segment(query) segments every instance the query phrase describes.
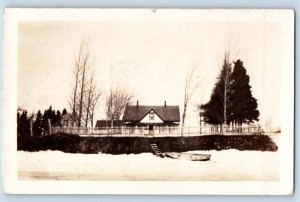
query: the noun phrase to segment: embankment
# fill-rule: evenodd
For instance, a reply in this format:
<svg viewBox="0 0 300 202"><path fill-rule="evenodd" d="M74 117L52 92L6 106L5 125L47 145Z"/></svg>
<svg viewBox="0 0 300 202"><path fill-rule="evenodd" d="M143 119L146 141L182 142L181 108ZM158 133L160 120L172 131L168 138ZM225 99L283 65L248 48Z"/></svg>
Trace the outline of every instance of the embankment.
<svg viewBox="0 0 300 202"><path fill-rule="evenodd" d="M231 136L215 135L191 137L156 137L152 138L136 137L81 137L76 135L72 135L60 133L61 134L52 135L41 137L18 137L17 149L26 151L57 150L70 153L84 153L88 154L95 153L124 154L152 152L149 143L156 143L159 149L163 152L180 152L196 150L224 150L229 149L246 150L269 151L277 151L278 147L267 135L237 135Z"/></svg>

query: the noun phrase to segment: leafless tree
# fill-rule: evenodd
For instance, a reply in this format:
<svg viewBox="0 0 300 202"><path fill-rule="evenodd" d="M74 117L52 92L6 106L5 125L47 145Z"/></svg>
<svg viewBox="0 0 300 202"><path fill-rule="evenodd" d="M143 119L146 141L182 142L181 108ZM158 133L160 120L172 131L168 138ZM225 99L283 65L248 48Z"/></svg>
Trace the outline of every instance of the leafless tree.
<svg viewBox="0 0 300 202"><path fill-rule="evenodd" d="M90 116L90 110L92 95L92 91L94 91L93 81L94 77L94 76L92 73L90 80L88 88L88 91L86 97L85 110L86 114L85 119L85 127L89 126L88 125L89 120Z"/></svg>
<svg viewBox="0 0 300 202"><path fill-rule="evenodd" d="M128 93L124 88L118 87L113 88L111 87L110 91L106 98L106 118L111 121L111 127L113 127L113 121L116 120L120 120L123 114L126 107L130 102L133 96Z"/></svg>
<svg viewBox="0 0 300 202"><path fill-rule="evenodd" d="M83 45L83 51L81 55L82 57L81 69L82 67L81 76L81 83L80 90L79 95L80 93L79 100L79 108L78 121L78 125L80 128L83 115L83 111L84 95L86 89L87 83L88 85L87 78L87 73L90 63L89 65L90 56L89 52L88 45L89 44L85 43Z"/></svg>
<svg viewBox="0 0 300 202"><path fill-rule="evenodd" d="M228 50L225 54L223 68L224 71L222 75L221 73L221 78L219 79L223 80L224 84L224 96L223 100L224 104L224 125L228 124L227 123L227 107L228 99L229 83L231 71L231 63L229 61L230 53Z"/></svg>
<svg viewBox="0 0 300 202"><path fill-rule="evenodd" d="M87 127L90 120L91 126L92 128L93 126L93 121L95 109L99 99L101 95L101 91L97 89L96 85L94 83L94 74L92 74L89 83L88 90L86 94L86 99L84 105L84 110L86 114L84 118L85 123L85 127Z"/></svg>
<svg viewBox="0 0 300 202"><path fill-rule="evenodd" d="M220 102L218 107L222 107L223 111L222 113L216 113L215 117L217 118L218 122L222 123L221 124L221 132L224 132L223 128L227 126L228 120L228 114L230 114L230 82L232 69L231 67L232 63L230 63L230 52L226 50L224 57L222 68L220 68L220 76L218 77L218 81L216 84L213 92Z"/></svg>
<svg viewBox="0 0 300 202"><path fill-rule="evenodd" d="M182 125L181 134L182 136L183 134L183 129L185 125L185 121L188 107L190 101L195 92L199 86L202 80L195 76L195 72L197 68L195 65L187 74L185 82L184 94L184 98L183 109L181 127Z"/></svg>
<svg viewBox="0 0 300 202"><path fill-rule="evenodd" d="M71 97L70 104L72 111L73 118L77 119L76 120L76 124L77 126L81 126L83 122L84 118L84 108L86 108L87 107L85 102L88 85L90 82L88 79L88 73L90 69L91 63L91 59L89 49L89 45L88 41L83 40L80 45L78 53L75 58L75 62L73 74L74 74L74 84Z"/></svg>
<svg viewBox="0 0 300 202"><path fill-rule="evenodd" d="M75 59L75 64L73 72L74 78L75 79L73 89L72 95L69 103L70 105L71 110L72 108L72 113L73 117L77 119L77 115L76 110L77 106L78 88L80 84L80 75L82 67L81 65L81 61L82 57L81 57L83 46L82 48L82 44L81 44L79 49L78 54Z"/></svg>
<svg viewBox="0 0 300 202"><path fill-rule="evenodd" d="M228 98L227 93L229 89L229 78L231 71L231 64L229 62L229 53L227 53L226 55L225 53L225 58L224 65L226 66L225 69L225 74L223 75L224 83L224 124L227 124L227 106Z"/></svg>
<svg viewBox="0 0 300 202"><path fill-rule="evenodd" d="M96 107L98 103L98 101L102 93L101 92L101 91L94 90L94 93L93 91L91 100L90 109L90 121L92 129L94 125L94 115Z"/></svg>

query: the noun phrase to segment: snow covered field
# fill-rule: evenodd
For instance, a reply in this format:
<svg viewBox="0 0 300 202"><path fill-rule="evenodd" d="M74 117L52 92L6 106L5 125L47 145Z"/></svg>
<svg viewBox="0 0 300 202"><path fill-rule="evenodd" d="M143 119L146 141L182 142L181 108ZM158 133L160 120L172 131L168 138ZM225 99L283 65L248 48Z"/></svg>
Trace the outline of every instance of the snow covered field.
<svg viewBox="0 0 300 202"><path fill-rule="evenodd" d="M193 151L190 153L206 153L212 155L210 161L195 161L181 160L166 158L160 158L150 153L123 155L97 154L75 154L65 153L58 151L50 151L30 152L18 151L18 173L19 179L26 180L32 179L51 180L57 179L60 180L204 180L208 181L213 180L228 180L237 181L242 180L253 181L257 180L262 181L268 181L279 180L279 152L244 151L230 150L225 150L221 151ZM279 143L279 136L276 136L275 142Z"/></svg>

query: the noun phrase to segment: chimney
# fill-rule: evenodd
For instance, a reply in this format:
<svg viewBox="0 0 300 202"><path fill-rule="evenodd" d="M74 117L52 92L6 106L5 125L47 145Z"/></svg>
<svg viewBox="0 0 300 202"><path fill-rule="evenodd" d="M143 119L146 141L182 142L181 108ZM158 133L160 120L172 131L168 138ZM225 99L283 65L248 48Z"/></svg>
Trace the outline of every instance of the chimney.
<svg viewBox="0 0 300 202"><path fill-rule="evenodd" d="M139 104L139 101L137 99L137 103L136 105L138 108Z"/></svg>
<svg viewBox="0 0 300 202"><path fill-rule="evenodd" d="M166 108L166 101L164 101L164 105Z"/></svg>

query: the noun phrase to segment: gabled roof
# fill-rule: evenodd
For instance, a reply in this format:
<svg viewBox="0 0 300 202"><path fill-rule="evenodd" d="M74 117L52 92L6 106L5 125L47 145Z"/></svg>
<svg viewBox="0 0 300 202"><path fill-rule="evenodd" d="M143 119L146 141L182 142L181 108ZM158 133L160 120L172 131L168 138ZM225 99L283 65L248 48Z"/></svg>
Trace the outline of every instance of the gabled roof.
<svg viewBox="0 0 300 202"><path fill-rule="evenodd" d="M162 121L167 122L179 122L180 120L179 106L126 106L125 113L124 111L123 121L128 122L138 122L140 121L152 110L160 117Z"/></svg>
<svg viewBox="0 0 300 202"><path fill-rule="evenodd" d="M111 127L111 120L97 120L96 125L95 127L102 128L107 127ZM123 121L121 120L114 120L113 122L113 126L115 127L119 127L123 125Z"/></svg>

